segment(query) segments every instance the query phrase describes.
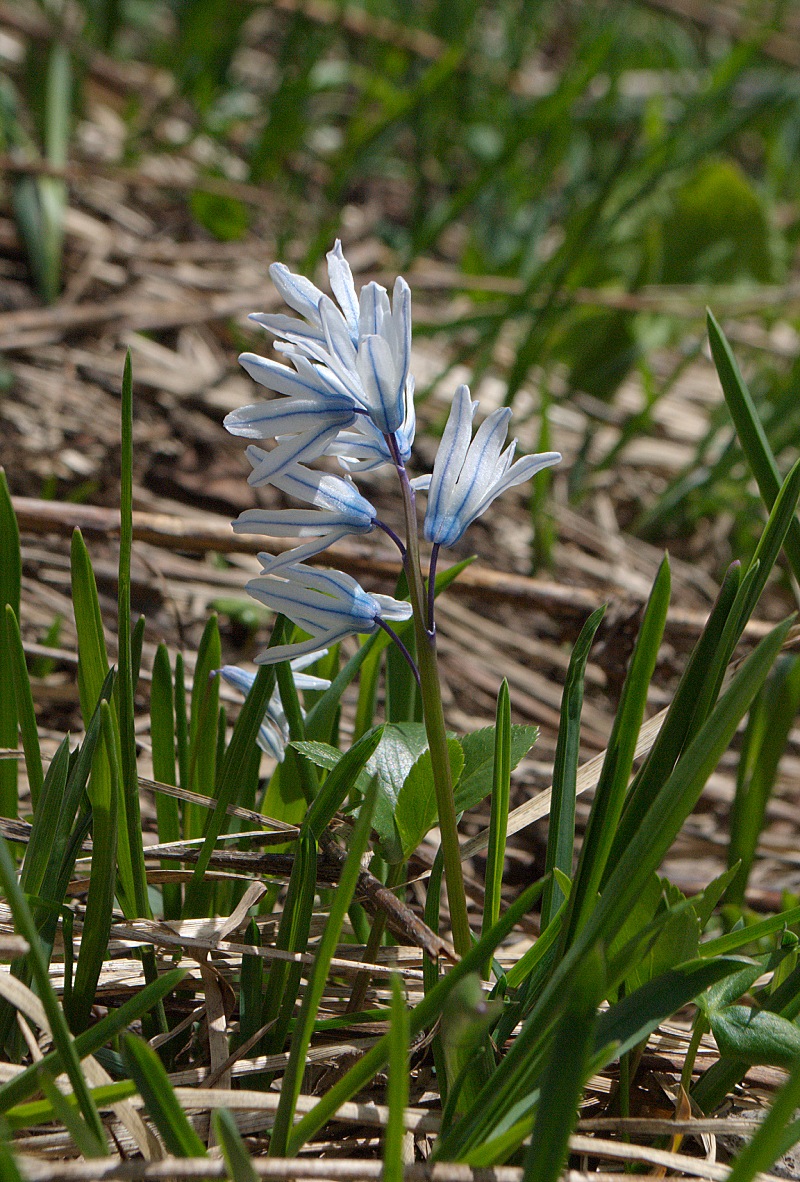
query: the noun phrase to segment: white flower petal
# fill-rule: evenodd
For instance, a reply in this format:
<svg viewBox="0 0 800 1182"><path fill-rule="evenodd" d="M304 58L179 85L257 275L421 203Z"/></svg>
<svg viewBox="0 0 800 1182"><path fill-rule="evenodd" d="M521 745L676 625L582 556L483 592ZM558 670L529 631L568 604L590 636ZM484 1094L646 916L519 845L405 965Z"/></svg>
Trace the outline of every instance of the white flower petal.
<svg viewBox="0 0 800 1182"><path fill-rule="evenodd" d="M351 269L342 252L341 241L336 239L333 250L327 253L329 279L332 290L343 312L353 345L357 346L359 333L359 303L357 298Z"/></svg>
<svg viewBox="0 0 800 1182"><path fill-rule="evenodd" d="M303 276L294 274L283 263L276 263L271 265L269 269L272 280L285 302L307 319L316 324L320 324L318 309L320 300L323 294L314 284Z"/></svg>

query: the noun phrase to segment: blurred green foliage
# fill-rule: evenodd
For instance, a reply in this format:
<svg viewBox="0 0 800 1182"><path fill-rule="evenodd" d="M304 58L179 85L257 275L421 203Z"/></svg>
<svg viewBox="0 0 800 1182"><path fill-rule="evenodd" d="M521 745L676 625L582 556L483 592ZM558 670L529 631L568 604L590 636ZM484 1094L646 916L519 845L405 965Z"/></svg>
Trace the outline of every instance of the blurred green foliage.
<svg viewBox="0 0 800 1182"><path fill-rule="evenodd" d="M627 441L653 430L653 410L700 348L704 305L735 315L759 284L786 282L800 231L800 76L768 54L767 34L783 20L781 6L755 14L766 23L727 38L635 0L457 0L334 0L322 5L218 0L84 0L84 45L65 47L56 16L50 45L32 44L29 61L49 61L48 70L10 69L0 92L0 137L6 150L53 163L65 160L72 113L82 114L93 48L169 72L173 89L132 95L127 104L126 164L149 153L187 153L199 168L198 187L186 196L189 217L221 242L254 235L268 242L270 257L289 257L313 268L338 233L371 234L393 252L399 270L423 255L445 262L462 275L465 295L447 322L416 323L417 333L446 333L442 366L468 363L476 388L489 370L503 374L512 404L521 389L545 389L552 406L584 394L608 403L626 377L637 370L647 391L645 408L624 423L622 443L605 456L593 446L604 417L591 411L583 445L569 487L577 500L592 489L591 469L611 467ZM722 414L684 472L640 518L650 537L691 531L699 518L727 508L733 513L733 549L753 549L761 512ZM45 176L17 176L12 182L15 210L38 289L47 300L59 294L64 189ZM784 472L798 441L798 423L788 395L794 375L779 356L757 353L750 386ZM225 178L261 187L264 203L224 192ZM679 346L670 372L653 370L653 350ZM795 311L767 306L762 315L767 328L780 313L794 325ZM659 303L661 285L689 289Z"/></svg>

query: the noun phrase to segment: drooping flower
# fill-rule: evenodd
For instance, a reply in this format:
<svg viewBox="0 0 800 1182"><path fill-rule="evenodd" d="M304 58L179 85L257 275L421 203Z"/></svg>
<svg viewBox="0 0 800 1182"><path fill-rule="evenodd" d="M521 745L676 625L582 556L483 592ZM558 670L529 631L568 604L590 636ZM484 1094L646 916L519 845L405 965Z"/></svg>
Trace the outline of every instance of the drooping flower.
<svg viewBox="0 0 800 1182"><path fill-rule="evenodd" d="M462 384L456 392L445 429L437 452L432 475L412 482L416 488L428 488L428 500L423 533L429 542L443 546L452 546L462 537L468 526L482 514L501 493L529 479L539 471L560 462L561 456L557 451L525 456L512 463L517 443L514 439L504 450L511 412L509 408L496 409L486 418L472 439L472 422L478 403L472 401L468 387Z"/></svg>
<svg viewBox="0 0 800 1182"><path fill-rule="evenodd" d="M289 729L282 705L279 691L276 687L271 697L257 737L258 746L278 761L283 761L285 746L289 739ZM306 674L301 672L326 654L327 650L323 649L292 660L291 665L294 675L293 679L297 689L322 691L330 687L331 682L327 679ZM225 665L220 671L221 676L232 686L247 696L255 680L255 674L236 666Z"/></svg>
<svg viewBox="0 0 800 1182"><path fill-rule="evenodd" d="M285 565L298 563L321 552L344 536L369 532L375 527L377 516L375 508L358 491L350 479L332 474L313 470L295 462L269 482L289 495L313 505L313 509L274 509L256 508L243 511L233 525L234 532L278 537L308 537L314 540L274 558L267 555L260 556L266 572L273 573ZM254 468L266 453L251 445L245 450Z"/></svg>
<svg viewBox="0 0 800 1182"><path fill-rule="evenodd" d="M306 382L310 379L303 362L318 375L317 381L333 392L350 399L353 407L367 415L381 434L394 434L408 424L409 372L411 340L410 289L403 278L396 279L391 302L385 289L375 282L365 285L357 297L351 271L338 240L327 257L330 283L339 307L306 278L292 274L284 264L275 264L269 269L274 282L287 303L304 317L304 321L280 314L252 314L250 318L280 338L276 348L288 356ZM255 354L243 354L239 361L262 383L282 392L272 381L287 382L288 366L266 365Z"/></svg>
<svg viewBox="0 0 800 1182"><path fill-rule="evenodd" d="M300 563L283 565L277 573L266 573L249 581L245 588L251 596L276 612L282 613L310 635L310 639L296 644L285 644L266 649L256 659L257 664L271 663L303 655L324 646L332 644L351 634L360 633L372 634L379 626L381 620L404 621L412 615L411 605L388 596L367 592L351 576L336 570L313 569Z"/></svg>

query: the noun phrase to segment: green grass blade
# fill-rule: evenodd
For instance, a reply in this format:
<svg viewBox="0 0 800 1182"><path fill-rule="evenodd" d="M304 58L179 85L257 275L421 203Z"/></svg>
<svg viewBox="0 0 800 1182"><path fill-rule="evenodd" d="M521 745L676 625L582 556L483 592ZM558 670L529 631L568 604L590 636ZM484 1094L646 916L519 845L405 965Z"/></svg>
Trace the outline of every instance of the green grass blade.
<svg viewBox="0 0 800 1182"><path fill-rule="evenodd" d="M125 358L121 390L120 518L119 576L118 581L118 674L115 688L119 737L120 818L124 823L119 842L128 847L121 861L131 864L136 918L151 918L144 860L136 751L134 700L135 690L131 638L131 561L133 530L132 513L133 429L133 401L131 356L129 350Z"/></svg>
<svg viewBox="0 0 800 1182"><path fill-rule="evenodd" d="M741 566L735 562L728 570L707 622L682 675L663 725L647 759L632 783L609 858L609 865L614 864L629 841L687 743L705 719L716 698L717 677L715 663L726 626L741 585Z"/></svg>
<svg viewBox="0 0 800 1182"><path fill-rule="evenodd" d="M105 1139L99 1140L96 1134L83 1118L75 1106L57 1089L51 1076L44 1070L39 1070L39 1083L55 1119L64 1124L80 1154L86 1159L95 1159L109 1155Z"/></svg>
<svg viewBox="0 0 800 1182"><path fill-rule="evenodd" d="M0 747L16 748L18 743L18 718L17 697L11 690L15 675L13 640L7 620L6 605L19 619L21 578L21 557L18 525L4 471L0 468L0 679L7 688L0 696ZM18 813L18 776L16 760L0 760L0 815L14 818Z"/></svg>
<svg viewBox="0 0 800 1182"><path fill-rule="evenodd" d="M70 764L69 737L65 736L56 751L45 778L39 807L34 814L30 835L20 876L20 885L27 895L38 896L45 881L51 854L56 837L59 818L63 805Z"/></svg>
<svg viewBox="0 0 800 1182"><path fill-rule="evenodd" d="M610 875L600 900L587 925L600 938L610 941L631 909L650 874L657 869L684 821L694 806L707 780L732 738L738 725L764 681L785 639L792 620L787 620L769 633L742 665L725 693L659 793L636 834Z"/></svg>
<svg viewBox="0 0 800 1182"><path fill-rule="evenodd" d="M786 1134L788 1125L800 1103L800 1059L790 1069L789 1078L777 1094L769 1111L752 1138L739 1153L728 1176L728 1182L752 1182L758 1173L768 1171L777 1158L788 1151ZM800 1122L794 1122L792 1134L795 1141L800 1135Z"/></svg>
<svg viewBox="0 0 800 1182"><path fill-rule="evenodd" d="M511 739L510 700L508 682L504 678L498 694L496 710L493 779L485 885L485 897L481 931L484 935L499 920L510 795L511 761ZM488 961L484 968L484 979L488 979L492 965Z"/></svg>
<svg viewBox="0 0 800 1182"><path fill-rule="evenodd" d="M59 1071L66 1072L82 1115L100 1143L105 1143L105 1134L99 1115L86 1086L74 1040L71 1036L61 1007L52 986L36 926L25 896L17 881L15 866L5 839L0 835L0 879L7 902L11 909L16 929L29 943L28 956L34 983L48 1019L55 1049L55 1056ZM0 1092L3 1099L7 1094L5 1086Z"/></svg>
<svg viewBox="0 0 800 1182"><path fill-rule="evenodd" d="M189 789L190 785L189 762L189 735L184 660L180 652L176 655L175 668L174 703L175 707L175 736L179 781L180 786L185 789Z"/></svg>
<svg viewBox="0 0 800 1182"><path fill-rule="evenodd" d="M74 1050L79 1059L93 1054L138 1020L175 989L186 976L185 970L173 968L155 982L146 986L73 1040ZM62 1058L57 1049L46 1054L38 1063L32 1064L0 1087L0 1113L4 1113L38 1090L38 1069L43 1068L51 1072L60 1071Z"/></svg>
<svg viewBox="0 0 800 1182"><path fill-rule="evenodd" d="M249 1154L238 1130L234 1117L227 1109L218 1109L212 1112L211 1121L212 1129L217 1142L220 1146L231 1182L258 1182L258 1176L253 1167Z"/></svg>
<svg viewBox="0 0 800 1182"><path fill-rule="evenodd" d="M388 1120L385 1137L383 1156L383 1182L404 1182L403 1144L405 1135L405 1112L409 1098L409 1016L401 980L394 974L391 979L390 1037L387 1094Z"/></svg>
<svg viewBox="0 0 800 1182"><path fill-rule="evenodd" d="M289 952L306 952L316 890L317 844L308 830L304 828L297 843L294 861L276 939L276 947ZM283 1049L299 989L302 969L300 965L276 959L271 966L264 995L260 1026L272 1025L261 1045L261 1053L272 1054Z"/></svg>
<svg viewBox="0 0 800 1182"><path fill-rule="evenodd" d="M527 1080L538 1067L547 1033L555 1017L565 987L586 951L600 941L609 947L623 927L651 875L657 870L685 819L692 810L710 774L730 742L739 723L767 675L788 631L790 620L775 628L745 661L726 692L662 788L635 835L611 873L598 902L574 942L549 979L510 1050L499 1065L491 1082L477 1099L472 1112L454 1128L444 1148L451 1161L485 1141L513 1096L525 1095L530 1088L520 1086L520 1071Z"/></svg>
<svg viewBox="0 0 800 1182"><path fill-rule="evenodd" d="M778 495L781 481L776 461L752 399L726 337L712 313L707 310L707 328L712 354L728 408L745 455L767 509L771 510ZM784 543L784 548L796 579L800 579L800 524L793 515Z"/></svg>
<svg viewBox="0 0 800 1182"><path fill-rule="evenodd" d="M43 788L44 776L33 697L18 620L11 603L7 603L5 612L7 653L12 669L19 728L23 746L32 806L35 813ZM0 677L6 678L7 667L0 655Z"/></svg>
<svg viewBox="0 0 800 1182"><path fill-rule="evenodd" d="M95 578L87 548L79 530L74 530L71 547L72 597L78 641L78 687L84 726L88 727L92 715L101 695L104 683L109 671L109 665ZM128 843L124 842L119 848L119 901L126 915L134 915L136 895L133 867L130 860ZM109 793L111 774L107 757L102 752L92 769L92 786L104 800ZM115 731L118 727L112 713ZM117 760L120 750L117 744Z"/></svg>
<svg viewBox="0 0 800 1182"><path fill-rule="evenodd" d="M153 662L150 698L150 730L154 778L162 784L177 785L176 745L175 740L175 716L171 670L168 652L165 643L158 646ZM155 795L159 843L172 843L180 840L180 818L178 800L160 792ZM181 906L181 885L165 883L162 887L164 918L175 919L180 918ZM169 868L170 863L162 862L162 868Z"/></svg>
<svg viewBox="0 0 800 1182"><path fill-rule="evenodd" d="M204 875L218 838L226 823L228 806L235 802L242 776L248 765L251 750L253 746L275 685L275 666L265 665L260 668L235 725L222 765L215 793L216 803L206 824L203 846L186 892L183 915L190 916L202 897ZM270 645L283 643L283 622L276 621ZM214 632L218 644L219 636L215 623Z"/></svg>
<svg viewBox="0 0 800 1182"><path fill-rule="evenodd" d="M176 1098L165 1069L157 1055L145 1041L134 1035L128 1034L122 1037L121 1050L124 1064L144 1102L146 1110L160 1134L169 1153L177 1157L206 1157L206 1149L188 1119Z"/></svg>
<svg viewBox="0 0 800 1182"><path fill-rule="evenodd" d="M101 969L107 954L108 934L111 926L116 880L117 856L117 823L119 792L119 774L114 726L109 703L103 700L100 707L104 745L97 752L98 757L105 753L110 777L96 780L93 773L89 788L92 811L92 826L93 840L89 890L85 910L83 935L76 968L69 1015L70 1025L74 1031L82 1030L88 1025Z"/></svg>
<svg viewBox="0 0 800 1182"><path fill-rule="evenodd" d="M189 789L209 797L213 796L216 778L217 738L217 721L219 709L219 679L216 674L222 664L220 639L217 616L213 613L205 626L198 649L192 686L189 726L188 749ZM184 837L188 839L202 836L207 814L200 806L185 804L184 809Z"/></svg>
<svg viewBox="0 0 800 1182"><path fill-rule="evenodd" d="M440 1015L453 989L469 974L479 972L481 967L499 944L511 931L515 925L538 901L543 891L544 879L526 888L504 912L497 923L426 995L409 1014L410 1038L432 1024ZM287 1148L288 1154L295 1154L335 1113L340 1105L361 1090L388 1061L389 1035L384 1035L318 1102L294 1127Z"/></svg>
<svg viewBox="0 0 800 1182"><path fill-rule="evenodd" d="M566 995L563 1013L556 1029L541 1087L541 1092L531 1142L523 1166L523 1182L557 1182L567 1156L569 1138L577 1121L578 1107L587 1074L587 1068L604 978L604 963L599 951L594 948L585 956L577 968Z"/></svg>
<svg viewBox="0 0 800 1182"><path fill-rule="evenodd" d="M373 777L357 817L349 843L347 856L331 904L330 911L303 996L300 1011L292 1037L288 1063L282 1080L280 1098L270 1141L270 1156L285 1156L288 1139L293 1121L314 1024L326 985L331 960L335 954L344 920L352 899L361 869L361 859L367 847L371 831L371 822L377 796L377 778Z"/></svg>
<svg viewBox="0 0 800 1182"><path fill-rule="evenodd" d="M569 877L572 877L575 833L575 802L580 742L580 727L586 665L594 638L606 611L605 605L593 612L584 625L572 651L565 680L562 698L560 722L554 761L552 794L545 867L547 873L556 867ZM560 907L565 897L554 876L545 889L541 921L543 932Z"/></svg>
<svg viewBox="0 0 800 1182"><path fill-rule="evenodd" d="M260 955L243 954L239 983L239 1028L237 1045L241 1045L248 1041L260 1027L261 1023L262 991L264 975L264 960ZM250 917L245 943L256 948L261 944L260 930L254 917Z"/></svg>
<svg viewBox="0 0 800 1182"><path fill-rule="evenodd" d="M25 1182L10 1148L11 1139L8 1135L7 1126L0 1125L0 1175L8 1182Z"/></svg>
<svg viewBox="0 0 800 1182"><path fill-rule="evenodd" d="M670 572L668 560L664 558L654 583L633 653L588 822L565 921L562 949L567 949L587 919L603 876L627 792L637 739L645 710L648 689L654 669L663 632L670 595Z"/></svg>
<svg viewBox="0 0 800 1182"><path fill-rule="evenodd" d="M366 765L381 739L385 729L380 725L366 734L345 753L331 772L307 813L303 826L319 841L323 833L346 798L352 785Z"/></svg>
<svg viewBox="0 0 800 1182"><path fill-rule="evenodd" d="M768 802L776 780L779 763L787 744L790 731L800 708L800 660L787 655L779 661L752 708L742 747L735 796L729 823L730 835L727 866L732 867L739 863L735 878L726 891L725 898L727 902L743 904L748 880L755 856L759 837L764 824Z"/></svg>
<svg viewBox="0 0 800 1182"><path fill-rule="evenodd" d="M60 1101L53 1103L50 1099L40 1100L18 1105L8 1110L4 1117L10 1129L25 1129L52 1122L60 1118L59 1114L63 1112L60 1103L65 1105L69 1114L77 1115L74 1096L59 1093ZM111 1105L136 1095L136 1088L132 1081L125 1080L92 1088L88 1092L98 1108ZM38 1073L46 1078L51 1078L47 1072L40 1069Z"/></svg>

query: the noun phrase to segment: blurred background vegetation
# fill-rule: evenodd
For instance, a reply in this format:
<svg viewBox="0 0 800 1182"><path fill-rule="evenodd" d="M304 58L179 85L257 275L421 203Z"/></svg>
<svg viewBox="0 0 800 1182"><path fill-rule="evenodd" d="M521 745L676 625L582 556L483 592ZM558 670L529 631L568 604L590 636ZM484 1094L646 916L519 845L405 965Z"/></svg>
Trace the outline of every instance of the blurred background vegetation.
<svg viewBox="0 0 800 1182"><path fill-rule="evenodd" d="M571 459L568 495L577 506L632 439L658 434L657 409L704 348L704 305L723 318L742 359L773 448L786 471L800 437L797 244L800 233L800 11L796 3L678 0L365 0L43 0L0 4L2 75L0 118L6 193L40 300L58 301L63 283L64 214L70 180L97 169L121 176L136 172L180 197L164 234L269 244L265 255L314 269L336 235L378 244L366 263L405 271L417 292L446 293L447 301L422 298L415 331L441 340L441 369L467 363L478 388L486 374L499 375L521 418L533 417L538 443L546 444L560 407L580 408L583 436ZM668 480L653 481L647 497L619 498L623 527L658 542L690 533L699 520L725 513L732 552L750 549L762 514L722 404L717 402L685 468ZM532 505L541 526L536 564L548 560L543 495L538 489ZM620 386L634 377L641 395L633 408L614 404ZM611 422L621 429L606 447L602 429ZM91 120L101 98L107 114Z"/></svg>

